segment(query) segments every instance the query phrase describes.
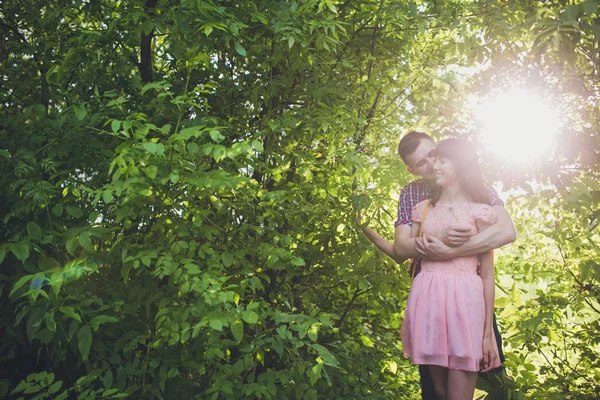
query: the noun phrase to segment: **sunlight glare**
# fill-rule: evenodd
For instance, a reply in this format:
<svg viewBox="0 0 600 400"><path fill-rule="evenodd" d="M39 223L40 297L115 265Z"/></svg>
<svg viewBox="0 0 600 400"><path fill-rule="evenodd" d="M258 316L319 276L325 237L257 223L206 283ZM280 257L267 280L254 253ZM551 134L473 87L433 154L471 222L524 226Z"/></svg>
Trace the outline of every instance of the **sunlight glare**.
<svg viewBox="0 0 600 400"><path fill-rule="evenodd" d="M546 153L552 146L561 124L558 113L538 98L524 90L519 88L514 88L500 93L494 98L475 107L475 115L480 127L480 138L486 149L511 162L522 163L531 162Z"/></svg>

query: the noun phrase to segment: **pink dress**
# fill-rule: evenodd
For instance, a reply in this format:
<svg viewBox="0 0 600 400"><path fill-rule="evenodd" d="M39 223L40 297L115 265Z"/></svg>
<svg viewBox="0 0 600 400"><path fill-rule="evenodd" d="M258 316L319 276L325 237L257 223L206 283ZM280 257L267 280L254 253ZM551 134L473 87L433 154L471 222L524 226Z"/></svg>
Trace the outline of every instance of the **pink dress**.
<svg viewBox="0 0 600 400"><path fill-rule="evenodd" d="M415 277L407 300L402 331L403 350L406 357L410 357L414 364L425 365L435 365L458 370L479 371L483 353L482 347L484 330L485 310L485 303L483 291L483 282L477 272L478 264L478 256L467 256L441 261L423 261L420 273ZM423 226L423 233L434 235L451 225L459 223L471 225L473 234L477 233L475 220L479 220L492 224L496 222L496 214L492 207L479 203L469 203L446 205L438 203L428 209ZM419 223L427 200L416 205L412 212L412 220ZM498 356L494 367L501 366ZM498 353L496 341L492 340L497 355Z"/></svg>

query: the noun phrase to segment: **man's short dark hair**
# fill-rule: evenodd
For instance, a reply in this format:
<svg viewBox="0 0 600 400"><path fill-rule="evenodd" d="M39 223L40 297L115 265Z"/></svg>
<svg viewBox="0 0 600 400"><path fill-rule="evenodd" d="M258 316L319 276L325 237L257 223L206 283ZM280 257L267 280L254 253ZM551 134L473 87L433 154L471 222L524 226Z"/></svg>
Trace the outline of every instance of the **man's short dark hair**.
<svg viewBox="0 0 600 400"><path fill-rule="evenodd" d="M400 141L397 148L398 153L400 157L407 166L407 159L417 148L422 140L429 140L434 141L431 137L425 133L417 131L411 131L404 136Z"/></svg>

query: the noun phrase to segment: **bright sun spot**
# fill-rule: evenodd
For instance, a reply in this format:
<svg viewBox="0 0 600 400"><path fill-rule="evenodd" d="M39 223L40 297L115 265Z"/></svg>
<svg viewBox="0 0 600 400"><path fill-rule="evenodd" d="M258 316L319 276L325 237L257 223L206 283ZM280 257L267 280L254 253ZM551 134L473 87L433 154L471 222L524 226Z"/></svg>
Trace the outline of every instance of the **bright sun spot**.
<svg viewBox="0 0 600 400"><path fill-rule="evenodd" d="M523 163L533 161L548 151L552 146L561 124L558 113L538 98L522 89L514 88L499 94L494 98L475 107L475 115L480 127L480 138L486 149L509 161Z"/></svg>

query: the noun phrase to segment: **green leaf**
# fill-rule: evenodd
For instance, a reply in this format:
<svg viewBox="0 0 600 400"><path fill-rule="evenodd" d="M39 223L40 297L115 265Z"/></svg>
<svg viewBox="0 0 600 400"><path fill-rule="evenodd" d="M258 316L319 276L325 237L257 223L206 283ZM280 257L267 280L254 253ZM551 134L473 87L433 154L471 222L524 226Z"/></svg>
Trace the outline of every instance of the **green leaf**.
<svg viewBox="0 0 600 400"><path fill-rule="evenodd" d="M317 344L312 344L311 347L316 350L319 355L325 364L331 366L335 367L339 367L340 365L337 359L333 356L328 349L321 345Z"/></svg>
<svg viewBox="0 0 600 400"><path fill-rule="evenodd" d="M507 306L511 303L511 299L507 297L502 297L495 300L495 304L494 306L498 308L503 308Z"/></svg>
<svg viewBox="0 0 600 400"><path fill-rule="evenodd" d="M151 153L156 154L157 150L157 144L152 142L145 142L147 143L143 143L143 146L146 150L147 151Z"/></svg>
<svg viewBox="0 0 600 400"><path fill-rule="evenodd" d="M584 12L588 15L592 16L591 15L598 10L599 5L597 0L588 0L584 1L583 6Z"/></svg>
<svg viewBox="0 0 600 400"><path fill-rule="evenodd" d="M164 124L160 129L160 131L166 135L168 135L171 129L171 124Z"/></svg>
<svg viewBox="0 0 600 400"><path fill-rule="evenodd" d="M10 248L12 252L19 260L24 261L28 259L29 257L29 244L25 242L21 242L19 243L14 243L10 244Z"/></svg>
<svg viewBox="0 0 600 400"><path fill-rule="evenodd" d="M244 334L244 328L243 321L239 320L237 320L232 323L230 327L233 335L237 342L239 343L242 341Z"/></svg>
<svg viewBox="0 0 600 400"><path fill-rule="evenodd" d="M142 22L142 30L145 36L146 35L147 36L151 34L154 29L154 23L152 20L148 19Z"/></svg>
<svg viewBox="0 0 600 400"><path fill-rule="evenodd" d="M112 120L111 125L111 129L114 133L118 133L119 129L120 131L121 121L117 120Z"/></svg>
<svg viewBox="0 0 600 400"><path fill-rule="evenodd" d="M156 166L152 165L145 168L144 167L144 171L149 178L153 179L156 177L158 168Z"/></svg>
<svg viewBox="0 0 600 400"><path fill-rule="evenodd" d="M98 218L100 215L98 211L92 211L88 216L88 222L91 224L95 224L98 219Z"/></svg>
<svg viewBox="0 0 600 400"><path fill-rule="evenodd" d="M74 105L74 111L77 118L77 119L81 121L82 120L86 117L87 113L85 106L81 105Z"/></svg>
<svg viewBox="0 0 600 400"><path fill-rule="evenodd" d="M63 382L62 381L58 381L54 383L48 388L48 391L51 395L59 391L62 386Z"/></svg>
<svg viewBox="0 0 600 400"><path fill-rule="evenodd" d="M28 282L34 278L34 275L28 275L21 277L13 286L13 287L9 295L9 297L13 295L16 291L22 287Z"/></svg>
<svg viewBox="0 0 600 400"><path fill-rule="evenodd" d="M94 331L97 331L100 325L106 323L112 322L116 322L120 321L116 318L111 316L103 315L98 315L93 318L90 322L91 326L93 327Z"/></svg>
<svg viewBox="0 0 600 400"><path fill-rule="evenodd" d="M310 382L313 387L316 383L321 377L322 368L323 368L322 364L315 364L307 373L309 376Z"/></svg>
<svg viewBox="0 0 600 400"><path fill-rule="evenodd" d="M79 218L83 216L83 212L79 207L73 206L66 206L65 208L67 212L67 214L75 218Z"/></svg>
<svg viewBox="0 0 600 400"><path fill-rule="evenodd" d="M218 331L222 331L223 325L224 325L222 320L220 318L216 317L209 319L209 326L213 329Z"/></svg>
<svg viewBox="0 0 600 400"><path fill-rule="evenodd" d="M191 263L189 263L184 265L184 268L187 270L188 274L195 275L200 274L201 271L198 265Z"/></svg>
<svg viewBox="0 0 600 400"><path fill-rule="evenodd" d="M209 133L213 141L220 143L224 138L225 140L225 136L223 136L218 130L214 129L209 132Z"/></svg>
<svg viewBox="0 0 600 400"><path fill-rule="evenodd" d="M87 250L91 252L95 252L95 249L92 242L90 233L87 231L83 231L79 236L79 242L82 247Z"/></svg>
<svg viewBox="0 0 600 400"><path fill-rule="evenodd" d="M232 254L228 252L225 252L221 254L222 261L223 263L226 267L230 267L232 265L233 261L233 256Z"/></svg>
<svg viewBox="0 0 600 400"><path fill-rule="evenodd" d="M254 324L257 323L258 319L258 315L256 312L252 311L244 310L241 314L242 319L246 322L250 324Z"/></svg>
<svg viewBox="0 0 600 400"><path fill-rule="evenodd" d="M206 25L204 28L204 34L208 37L211 33L213 31L213 27L209 25Z"/></svg>
<svg viewBox="0 0 600 400"><path fill-rule="evenodd" d="M252 141L252 146L256 151L261 152L264 150L263 145L264 144L260 141L255 139L255 140Z"/></svg>
<svg viewBox="0 0 600 400"><path fill-rule="evenodd" d="M142 256L141 259L142 263L146 266L148 267L151 266L152 261L150 257L148 256Z"/></svg>
<svg viewBox="0 0 600 400"><path fill-rule="evenodd" d="M78 247L79 242L77 237L75 236L73 236L66 241L65 246L66 249L69 254L74 255L75 255L75 251Z"/></svg>
<svg viewBox="0 0 600 400"><path fill-rule="evenodd" d="M80 316L76 313L74 308L69 306L64 306L59 308L59 311L73 319L81 323L82 321Z"/></svg>
<svg viewBox="0 0 600 400"><path fill-rule="evenodd" d="M235 43L235 49L237 52L239 54L245 57L246 55L246 51L244 47L237 41Z"/></svg>
<svg viewBox="0 0 600 400"><path fill-rule="evenodd" d="M305 261L302 258L298 257L293 257L291 261L292 265L297 266L303 266L305 265Z"/></svg>
<svg viewBox="0 0 600 400"><path fill-rule="evenodd" d="M58 395L53 399L56 400L66 400L68 397L70 392L68 390L64 390L60 395ZM60 381L58 382L63 382L61 381Z"/></svg>
<svg viewBox="0 0 600 400"><path fill-rule="evenodd" d="M311 340L316 342L318 338L318 325L316 324L312 324L308 330L307 333L308 336Z"/></svg>
<svg viewBox="0 0 600 400"><path fill-rule="evenodd" d="M113 200L112 190L105 190L102 195L102 197L103 201L107 204L110 204Z"/></svg>
<svg viewBox="0 0 600 400"><path fill-rule="evenodd" d="M159 155L163 155L164 153L164 145L160 143L146 142L144 144L143 142L143 147L149 152L153 154Z"/></svg>
<svg viewBox="0 0 600 400"><path fill-rule="evenodd" d="M370 347L373 348L374 346L374 344L372 340L368 336L362 335L360 337L361 341L366 347Z"/></svg>
<svg viewBox="0 0 600 400"><path fill-rule="evenodd" d="M63 211L63 209L62 205L58 204L54 206L53 205L51 212L56 216L61 216Z"/></svg>
<svg viewBox="0 0 600 400"><path fill-rule="evenodd" d="M4 246L3 246L1 247L0 248L0 263L1 265L4 260L6 252L6 250Z"/></svg>
<svg viewBox="0 0 600 400"><path fill-rule="evenodd" d="M196 153L198 151L199 147L196 143L192 142L187 145L187 147L188 151L193 154L194 153Z"/></svg>
<svg viewBox="0 0 600 400"><path fill-rule="evenodd" d="M81 354L84 361L88 360L89 353L91 348L92 338L92 331L90 325L85 325L78 331L78 348Z"/></svg>
<svg viewBox="0 0 600 400"><path fill-rule="evenodd" d="M517 300L517 295L518 295L516 282L514 282L511 288L511 299L513 302Z"/></svg>

